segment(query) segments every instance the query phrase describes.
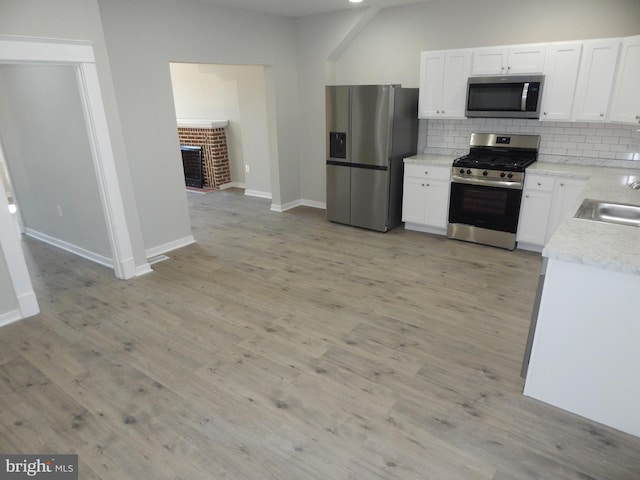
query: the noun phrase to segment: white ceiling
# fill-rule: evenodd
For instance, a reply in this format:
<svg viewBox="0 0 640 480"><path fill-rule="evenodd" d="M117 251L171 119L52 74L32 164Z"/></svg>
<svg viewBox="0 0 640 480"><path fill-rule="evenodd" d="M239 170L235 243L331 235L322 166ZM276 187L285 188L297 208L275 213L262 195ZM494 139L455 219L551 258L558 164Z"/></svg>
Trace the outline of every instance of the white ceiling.
<svg viewBox="0 0 640 480"><path fill-rule="evenodd" d="M293 17L298 17L315 14L355 8L372 7L384 8L424 2L431 0L364 0L360 3L356 4L352 4L347 0L204 0L204 1L218 5L238 8Z"/></svg>

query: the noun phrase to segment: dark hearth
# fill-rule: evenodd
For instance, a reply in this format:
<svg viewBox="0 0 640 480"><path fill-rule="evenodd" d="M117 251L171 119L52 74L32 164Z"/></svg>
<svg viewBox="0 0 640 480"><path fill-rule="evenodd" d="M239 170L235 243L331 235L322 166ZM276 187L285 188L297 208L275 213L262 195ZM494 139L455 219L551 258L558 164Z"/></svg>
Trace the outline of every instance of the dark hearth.
<svg viewBox="0 0 640 480"><path fill-rule="evenodd" d="M202 152L202 147L194 146L180 145L186 186L201 188L203 188L204 182Z"/></svg>

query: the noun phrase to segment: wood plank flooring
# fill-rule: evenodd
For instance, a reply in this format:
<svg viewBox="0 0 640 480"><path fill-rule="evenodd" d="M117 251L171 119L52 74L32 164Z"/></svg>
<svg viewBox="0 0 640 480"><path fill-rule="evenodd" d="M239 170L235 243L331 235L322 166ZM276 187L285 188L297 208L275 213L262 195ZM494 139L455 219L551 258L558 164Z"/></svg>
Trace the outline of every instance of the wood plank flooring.
<svg viewBox="0 0 640 480"><path fill-rule="evenodd" d="M588 480L640 480L640 440L524 397L519 372L541 260L535 253L501 250L398 229L383 234L327 223L323 211L302 207L283 213L269 212L269 202L232 191L188 195L196 244L171 253L169 260L153 265L154 273L129 282L116 280L111 271L28 238L23 241L42 314L0 329L0 453L78 453L81 479L138 479L271 479Z"/></svg>

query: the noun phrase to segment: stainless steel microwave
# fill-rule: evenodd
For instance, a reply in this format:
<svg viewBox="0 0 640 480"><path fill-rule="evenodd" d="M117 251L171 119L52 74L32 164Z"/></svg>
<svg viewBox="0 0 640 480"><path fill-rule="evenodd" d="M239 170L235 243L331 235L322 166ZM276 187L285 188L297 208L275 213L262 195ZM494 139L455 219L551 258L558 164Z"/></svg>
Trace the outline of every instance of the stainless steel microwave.
<svg viewBox="0 0 640 480"><path fill-rule="evenodd" d="M518 118L525 118L534 119L540 117L540 113L544 76L540 75L533 76L529 75L509 75L511 76L483 77L469 77L467 87L466 109L465 113L467 117Z"/></svg>

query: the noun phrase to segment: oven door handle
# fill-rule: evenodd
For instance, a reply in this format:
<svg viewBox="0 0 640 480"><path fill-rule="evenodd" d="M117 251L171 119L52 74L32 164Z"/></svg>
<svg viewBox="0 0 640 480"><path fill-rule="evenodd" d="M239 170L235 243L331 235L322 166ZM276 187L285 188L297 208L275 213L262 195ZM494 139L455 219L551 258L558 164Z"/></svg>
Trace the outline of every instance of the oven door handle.
<svg viewBox="0 0 640 480"><path fill-rule="evenodd" d="M518 190L523 190L523 185L521 182L515 181L498 180L484 179L468 178L456 176L451 176L451 182L454 183L482 186L486 186L504 188Z"/></svg>

